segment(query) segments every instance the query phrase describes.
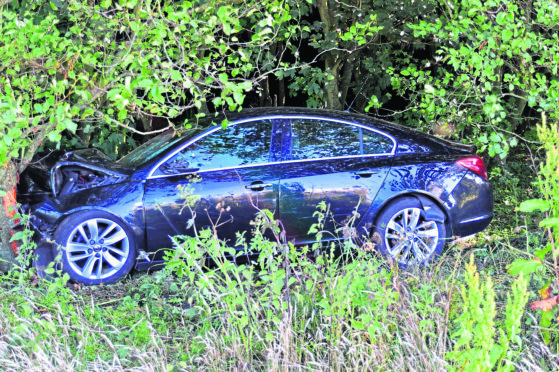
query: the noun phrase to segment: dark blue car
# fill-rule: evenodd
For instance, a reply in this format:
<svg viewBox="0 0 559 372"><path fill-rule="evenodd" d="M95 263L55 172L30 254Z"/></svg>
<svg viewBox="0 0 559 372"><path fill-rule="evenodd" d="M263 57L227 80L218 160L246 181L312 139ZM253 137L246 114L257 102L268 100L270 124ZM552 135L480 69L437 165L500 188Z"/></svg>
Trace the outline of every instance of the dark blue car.
<svg viewBox="0 0 559 372"><path fill-rule="evenodd" d="M367 116L332 111L290 108L245 110L227 115L228 126L202 127L161 134L114 163L92 149L65 153L46 166L28 168L22 177L18 192L19 202L29 205L42 259L50 259L61 249L63 270L75 281L90 284L115 282L134 268L144 269L162 261L163 249L172 247L170 236L193 234L194 228L200 230L219 220L218 236L234 248L237 241L236 232L246 232L245 237L250 238L251 222L259 209L269 209L282 224L286 240L297 245L311 244L316 237L308 231L316 219L312 216L320 202L326 202L333 217L326 220L326 229L333 231L345 225L357 241L369 241L384 255L403 265L424 263L441 253L446 241L452 237L469 235L485 229L493 217L493 195L483 161L475 155L473 147L446 141ZM188 208L184 203L188 195L196 196ZM43 243L49 239L57 241L55 246ZM221 123L224 117L213 117L213 122ZM334 238L337 234L324 234L324 239Z"/></svg>

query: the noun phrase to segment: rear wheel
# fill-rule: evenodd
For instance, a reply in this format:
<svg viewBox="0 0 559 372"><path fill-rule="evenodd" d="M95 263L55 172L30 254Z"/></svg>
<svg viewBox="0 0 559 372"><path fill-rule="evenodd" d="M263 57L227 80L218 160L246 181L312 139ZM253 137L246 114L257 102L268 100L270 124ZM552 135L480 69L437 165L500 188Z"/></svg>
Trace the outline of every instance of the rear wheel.
<svg viewBox="0 0 559 372"><path fill-rule="evenodd" d="M90 285L104 283L114 283L129 273L133 266L136 255L134 240L130 230L126 224L119 219L105 212L99 211L78 212L69 217L58 227L55 233L55 238L62 252L63 271L67 273L73 281Z"/></svg>
<svg viewBox="0 0 559 372"><path fill-rule="evenodd" d="M373 239L382 254L403 266L423 264L441 254L445 244L446 232L444 221L426 217L426 213L419 201L413 197L404 197L396 200L383 210L378 217L373 235ZM429 213L430 217L438 213Z"/></svg>

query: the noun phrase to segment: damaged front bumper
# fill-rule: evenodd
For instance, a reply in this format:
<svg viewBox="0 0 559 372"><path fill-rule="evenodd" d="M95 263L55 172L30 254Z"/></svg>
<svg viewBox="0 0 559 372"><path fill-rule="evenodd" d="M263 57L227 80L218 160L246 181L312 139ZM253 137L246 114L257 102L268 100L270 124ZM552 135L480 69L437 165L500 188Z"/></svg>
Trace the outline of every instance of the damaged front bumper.
<svg viewBox="0 0 559 372"><path fill-rule="evenodd" d="M51 239L59 221L63 214L56 210L49 201L46 201L37 208L33 210L30 214L29 219L29 223L34 231L40 235L34 238L36 239L34 240Z"/></svg>

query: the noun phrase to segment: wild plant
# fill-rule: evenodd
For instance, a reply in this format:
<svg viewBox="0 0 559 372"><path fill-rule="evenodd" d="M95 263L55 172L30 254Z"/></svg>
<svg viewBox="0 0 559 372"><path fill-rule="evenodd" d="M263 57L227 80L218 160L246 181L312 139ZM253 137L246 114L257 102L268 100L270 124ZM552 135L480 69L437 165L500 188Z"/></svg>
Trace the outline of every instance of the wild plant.
<svg viewBox="0 0 559 372"><path fill-rule="evenodd" d="M260 359L266 360L271 354L302 361L305 353L323 351L322 342L334 349L346 346L348 333L374 347L387 345L392 325L384 321L398 300L398 292L392 287L392 271L385 268L368 254L358 254L347 264L336 254L340 247L345 250L355 247L351 239L338 238L339 244L323 244L325 222L332 216L326 203L319 203L315 214L316 222L309 230L317 236L312 246L297 247L285 240L280 223L269 210L259 210L253 223L250 241L246 241L244 235L239 235L235 246L244 248L236 251L218 238L218 224L214 222L209 230L196 231L192 236L173 237L174 248L167 252L166 270L173 272L180 279L182 290L188 294L188 307L197 311L203 329L215 331L214 315L224 320L222 333L229 334L227 343L234 339L242 343L242 357L253 363ZM315 334L309 344L290 345L293 340L303 341L298 335ZM258 254L251 262L239 264L237 261L252 254ZM278 339L283 340L282 351L276 349ZM216 207L224 211L226 206L220 202ZM271 232L272 240L265 237L265 231ZM335 357L330 355L332 365L336 364ZM207 339L201 334L199 341Z"/></svg>
<svg viewBox="0 0 559 372"><path fill-rule="evenodd" d="M520 211L529 213L538 211L543 213L543 218L539 222L539 227L543 228L547 237L547 244L540 246L535 250L530 249L527 253L531 256L530 259L517 259L510 265L509 270L512 274L523 273L530 276L537 283L540 300L532 302L531 309L538 312L539 324L544 341L548 345L552 343L555 350L559 349L559 338L555 336L557 332L551 332L551 328L557 329L555 320L559 314L559 293L559 268L557 260L559 252L559 131L557 123L547 124L545 114L542 114L542 124L537 126L538 139L542 142L546 155L545 160L540 163L539 179L537 183L541 194L541 198L524 201L519 207Z"/></svg>
<svg viewBox="0 0 559 372"><path fill-rule="evenodd" d="M474 263L474 257L472 253L470 261L466 266L465 281L461 294L461 314L454 319L455 330L451 335L454 345L452 352L447 353L446 357L454 362L453 369L458 370L485 371L499 370L508 371L513 370L512 358L522 345L519 336L525 304L528 300L527 287L527 281L522 274L514 281L511 287L511 293L507 295L504 326L498 327L499 331L497 334L496 317L498 313L496 308L494 286L490 277L482 281Z"/></svg>

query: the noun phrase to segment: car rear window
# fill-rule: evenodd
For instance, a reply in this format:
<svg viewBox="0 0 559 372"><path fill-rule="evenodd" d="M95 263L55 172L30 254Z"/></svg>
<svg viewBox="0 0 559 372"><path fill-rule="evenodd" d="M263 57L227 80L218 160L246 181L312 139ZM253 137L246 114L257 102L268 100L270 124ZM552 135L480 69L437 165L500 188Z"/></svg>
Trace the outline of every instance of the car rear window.
<svg viewBox="0 0 559 372"><path fill-rule="evenodd" d="M291 121L291 129L292 133L291 142L291 159L295 160L353 156L386 154L391 152L393 148L393 142L389 137L368 129L355 125L331 121L312 119L296 119Z"/></svg>

